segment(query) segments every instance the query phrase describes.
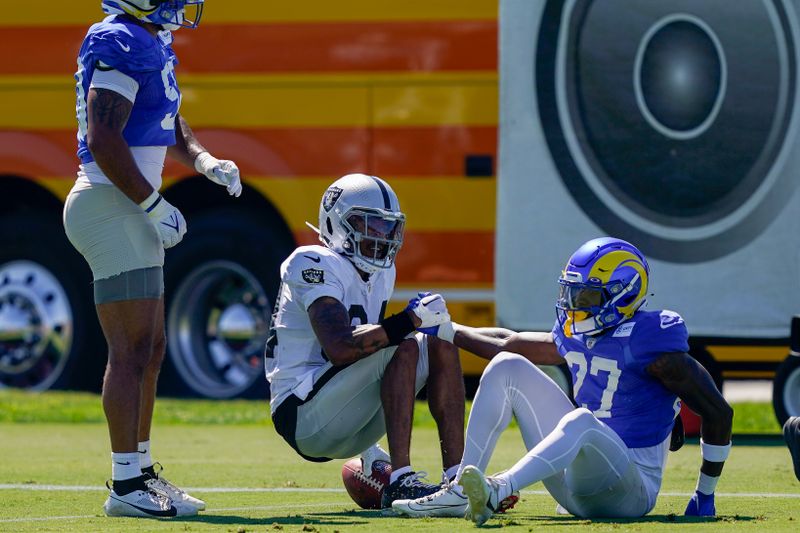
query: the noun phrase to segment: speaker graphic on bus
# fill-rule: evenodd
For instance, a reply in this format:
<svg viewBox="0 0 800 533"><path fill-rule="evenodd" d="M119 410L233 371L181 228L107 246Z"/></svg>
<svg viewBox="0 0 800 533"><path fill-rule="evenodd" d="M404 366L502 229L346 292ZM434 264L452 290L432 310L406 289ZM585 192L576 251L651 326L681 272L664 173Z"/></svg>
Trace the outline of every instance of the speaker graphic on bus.
<svg viewBox="0 0 800 533"><path fill-rule="evenodd" d="M748 347L749 352L730 352L717 377L771 377L778 362L787 355L790 319L800 308L800 219L798 121L798 3L787 1L670 0L658 2L626 0L590 0L548 1L502 0L500 4L500 133L496 265L497 323L516 329L550 329L553 325L557 277L567 258L580 243L603 234L621 238L638 245L652 263L651 309L672 308L684 316L701 358L710 352L717 364L721 361L710 345ZM768 350L757 354L756 345Z"/></svg>

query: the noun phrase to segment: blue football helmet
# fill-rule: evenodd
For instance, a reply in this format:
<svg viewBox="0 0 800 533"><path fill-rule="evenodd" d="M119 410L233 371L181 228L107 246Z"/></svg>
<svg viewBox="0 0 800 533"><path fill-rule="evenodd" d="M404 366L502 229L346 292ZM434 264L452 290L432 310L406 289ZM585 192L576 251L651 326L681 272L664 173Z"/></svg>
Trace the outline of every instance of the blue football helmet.
<svg viewBox="0 0 800 533"><path fill-rule="evenodd" d="M127 14L143 21L159 25L168 30L175 30L179 28L195 28L199 25L203 10L204 0L102 0L101 5L104 12L108 14ZM187 15L187 7L191 11Z"/></svg>
<svg viewBox="0 0 800 533"><path fill-rule="evenodd" d="M559 279L560 291L556 305L558 321L565 335L570 336L577 334L593 335L630 319L644 303L647 295L649 278L649 267L645 258L637 248L624 240L608 237L587 241L571 256Z"/></svg>

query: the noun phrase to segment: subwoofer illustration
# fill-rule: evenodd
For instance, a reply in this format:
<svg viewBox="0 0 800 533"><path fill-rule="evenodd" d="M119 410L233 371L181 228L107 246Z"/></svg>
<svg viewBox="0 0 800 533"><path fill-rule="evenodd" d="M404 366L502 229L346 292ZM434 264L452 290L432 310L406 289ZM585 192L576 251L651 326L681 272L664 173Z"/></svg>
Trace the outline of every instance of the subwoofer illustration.
<svg viewBox="0 0 800 533"><path fill-rule="evenodd" d="M683 314L693 335L753 339L787 339L790 319L800 306L800 203L800 148L797 135L798 103L798 19L795 2L762 0L597 0L551 1L502 0L500 6L500 147L497 255L498 322L511 327L540 329L552 327L556 279L566 258L581 242L600 235L611 235L634 242L650 259L653 272L651 307L671 307Z"/></svg>

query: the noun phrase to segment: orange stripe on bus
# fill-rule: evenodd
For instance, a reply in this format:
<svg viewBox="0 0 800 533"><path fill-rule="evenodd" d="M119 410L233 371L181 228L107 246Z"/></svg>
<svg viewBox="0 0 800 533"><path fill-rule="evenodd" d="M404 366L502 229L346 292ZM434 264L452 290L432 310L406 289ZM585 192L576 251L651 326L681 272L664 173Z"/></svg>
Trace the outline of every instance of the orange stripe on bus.
<svg viewBox="0 0 800 533"><path fill-rule="evenodd" d="M455 20L451 21L304 23L249 25L213 25L198 31L183 31L175 33L175 48L180 61L179 72L303 72L424 71L497 70L497 22L492 20ZM76 69L76 56L89 24L85 26L25 27L5 27L0 34L0 74L22 74L73 73Z"/></svg>
<svg viewBox="0 0 800 533"><path fill-rule="evenodd" d="M420 289L424 289L426 285L457 283L492 283L494 273L494 232L412 232L406 232L403 246L397 256L397 284L420 283ZM316 234L310 231L295 232L295 238L299 244L320 244Z"/></svg>
<svg viewBox="0 0 800 533"><path fill-rule="evenodd" d="M333 176L355 171L367 171L391 177L412 176L464 176L466 157L470 155L488 155L494 157L496 153L496 127L481 127L450 126L433 128L378 128L371 131L362 128L237 129L231 130L197 129L198 137L211 152L236 161L244 175L275 176ZM25 176L63 176L73 178L77 164L75 130L46 130L27 132L0 131L0 172ZM168 159L165 175L185 175L190 171Z"/></svg>

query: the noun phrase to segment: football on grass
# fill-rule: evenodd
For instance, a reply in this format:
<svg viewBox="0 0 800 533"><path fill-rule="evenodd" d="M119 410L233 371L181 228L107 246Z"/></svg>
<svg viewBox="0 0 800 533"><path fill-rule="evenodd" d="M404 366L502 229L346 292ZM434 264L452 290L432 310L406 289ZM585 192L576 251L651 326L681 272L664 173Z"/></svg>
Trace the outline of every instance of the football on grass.
<svg viewBox="0 0 800 533"><path fill-rule="evenodd" d="M363 472L360 458L352 458L342 466L342 476L344 485L348 493L355 503L365 509L380 509L383 491L388 486L391 470L391 465L384 461L373 461L372 471L368 473Z"/></svg>

